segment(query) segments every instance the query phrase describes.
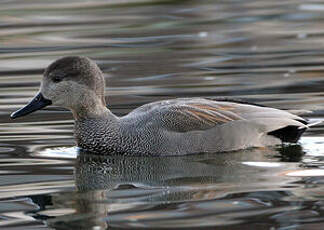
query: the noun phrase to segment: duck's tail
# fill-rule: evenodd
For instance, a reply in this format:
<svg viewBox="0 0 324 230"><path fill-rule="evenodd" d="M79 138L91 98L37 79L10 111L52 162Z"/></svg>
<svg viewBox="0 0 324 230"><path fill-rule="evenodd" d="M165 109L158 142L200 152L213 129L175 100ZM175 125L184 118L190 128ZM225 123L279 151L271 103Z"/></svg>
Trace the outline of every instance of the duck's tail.
<svg viewBox="0 0 324 230"><path fill-rule="evenodd" d="M313 121L307 124L307 127L310 127L315 126L323 122L324 120L315 120L317 121Z"/></svg>
<svg viewBox="0 0 324 230"><path fill-rule="evenodd" d="M315 126L323 122L323 120L318 120L300 126L296 125L289 125L279 129L273 130L275 131L268 132L268 135L270 135L274 136L278 138L283 142L287 142L296 143L300 138L303 133L309 128L313 126Z"/></svg>
<svg viewBox="0 0 324 230"><path fill-rule="evenodd" d="M307 127L289 125L289 126L272 131L267 134L279 138L282 142L286 142L295 143L299 140L301 136L307 129Z"/></svg>

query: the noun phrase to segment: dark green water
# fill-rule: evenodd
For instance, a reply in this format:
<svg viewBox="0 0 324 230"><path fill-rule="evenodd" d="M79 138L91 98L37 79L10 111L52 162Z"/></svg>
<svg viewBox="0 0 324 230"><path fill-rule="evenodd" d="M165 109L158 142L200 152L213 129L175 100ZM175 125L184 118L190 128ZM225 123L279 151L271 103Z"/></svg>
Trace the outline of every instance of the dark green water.
<svg viewBox="0 0 324 230"><path fill-rule="evenodd" d="M13 121L9 117L10 113L28 102L38 90L44 68L54 60L65 55L86 55L95 60L106 75L106 98L109 108L115 113L121 115L142 104L166 98L197 96L215 97L220 96L239 98L279 108L314 110L307 118L314 120L324 120L324 2L300 0L278 1L185 1L150 1L130 0L126 1L38 0L7 0L0 2L0 229L18 230L57 229L108 229L143 228L226 229L278 229L282 230L301 229L322 230L324 218L324 126L320 125L308 131L298 145L266 149L255 149L236 152L180 157L100 157L81 152L74 146L73 133L73 121L70 112L53 107Z"/></svg>

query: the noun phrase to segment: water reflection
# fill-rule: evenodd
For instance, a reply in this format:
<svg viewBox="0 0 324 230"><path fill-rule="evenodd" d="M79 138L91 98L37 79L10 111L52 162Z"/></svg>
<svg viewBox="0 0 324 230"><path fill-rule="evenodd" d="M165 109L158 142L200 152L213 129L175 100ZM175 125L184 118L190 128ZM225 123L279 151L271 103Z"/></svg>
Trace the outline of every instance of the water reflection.
<svg viewBox="0 0 324 230"><path fill-rule="evenodd" d="M287 173L298 170L298 164L274 162L272 156L278 152L273 149L252 149L233 153L219 154L202 154L198 156L174 157L139 157L119 156L103 157L82 152L78 154L74 172L75 176L75 183L78 193L72 197L61 198L57 206L64 207L74 199L74 213L57 217L49 220L50 225L60 229L69 226L80 229L87 229L91 226L100 226L100 230L108 227L178 227L183 226L187 227L238 224L255 215L273 215L300 209L302 205L285 201L286 197L291 196L291 190L298 190L299 186L296 177L282 176ZM304 155L300 146L288 146L283 148L282 152L295 151L296 155ZM160 208L168 206L168 209Z"/></svg>
<svg viewBox="0 0 324 230"><path fill-rule="evenodd" d="M259 176L257 171L263 172L264 168L252 168L241 163L247 161L256 162L273 162L272 156L278 153L272 149L252 149L250 150L240 151L227 154L202 154L197 156L179 157L135 157L117 156L105 157L97 155L92 155L81 151L77 158L75 172L76 185L79 191L86 191L96 189L111 189L126 185L131 185L137 187L165 187L178 184L185 186L187 183L192 186L196 183L198 185L205 184L203 185L225 182L234 184L243 190L245 184L251 185L255 180L255 176ZM276 164L268 170L278 170L278 168L290 168L286 162L282 164ZM301 148L296 151L297 155Z"/></svg>

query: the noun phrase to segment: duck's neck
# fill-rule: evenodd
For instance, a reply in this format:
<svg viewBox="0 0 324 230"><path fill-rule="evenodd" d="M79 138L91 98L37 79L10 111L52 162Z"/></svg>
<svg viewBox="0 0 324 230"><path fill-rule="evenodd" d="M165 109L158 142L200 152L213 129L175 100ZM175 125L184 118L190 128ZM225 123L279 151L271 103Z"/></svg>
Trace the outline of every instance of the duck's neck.
<svg viewBox="0 0 324 230"><path fill-rule="evenodd" d="M76 121L88 119L102 119L116 121L118 120L118 117L113 114L106 106L104 98L102 99L95 97L92 96L88 97L84 97L84 100L83 100L79 103L77 107L71 109L73 114L73 116Z"/></svg>

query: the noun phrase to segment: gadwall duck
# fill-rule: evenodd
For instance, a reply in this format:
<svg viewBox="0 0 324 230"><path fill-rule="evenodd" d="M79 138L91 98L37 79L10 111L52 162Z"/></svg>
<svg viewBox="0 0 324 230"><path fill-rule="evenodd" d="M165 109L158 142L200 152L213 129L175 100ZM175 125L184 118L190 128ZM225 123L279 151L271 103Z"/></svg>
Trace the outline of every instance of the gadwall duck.
<svg viewBox="0 0 324 230"><path fill-rule="evenodd" d="M102 73L96 63L86 57L76 56L69 56L57 60L46 68L39 92L29 104L12 114L11 118L20 117L50 105L60 106L71 110L75 121L75 136L77 144L80 148L92 152L104 154L153 155L181 155L208 152L220 152L237 150L252 147L262 147L279 144L283 142L297 142L301 135L310 125L308 121L291 112L257 105L225 100L216 100L200 98L181 98L154 102L142 106L134 110L124 117L117 117L107 108L104 95L105 81Z"/></svg>

